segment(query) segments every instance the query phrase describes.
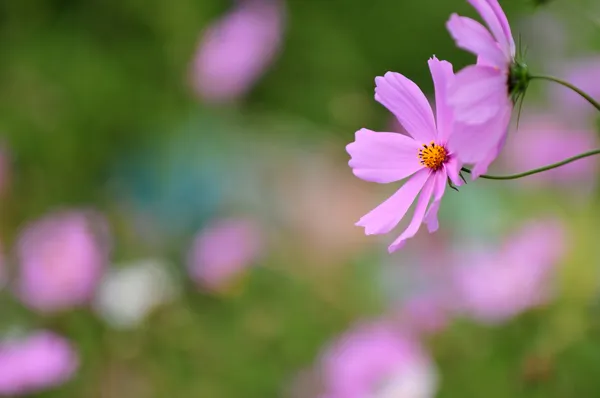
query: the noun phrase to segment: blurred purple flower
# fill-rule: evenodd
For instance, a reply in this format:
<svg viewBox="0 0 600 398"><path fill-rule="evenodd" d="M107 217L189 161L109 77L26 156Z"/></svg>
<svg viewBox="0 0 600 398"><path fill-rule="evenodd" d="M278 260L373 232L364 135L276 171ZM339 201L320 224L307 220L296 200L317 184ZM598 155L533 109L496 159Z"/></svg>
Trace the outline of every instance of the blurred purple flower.
<svg viewBox="0 0 600 398"><path fill-rule="evenodd" d="M550 164L598 147L598 139L593 131L580 130L567 128L554 117L550 115L537 115L539 116L525 118L520 124L518 134L508 140L504 154L504 163L508 165L511 172L521 172ZM523 186L530 187L537 185L552 184L561 187L571 184L578 184L587 188L593 188L597 171L598 162L596 158L591 157L568 164L564 166L528 177L523 182Z"/></svg>
<svg viewBox="0 0 600 398"><path fill-rule="evenodd" d="M96 213L85 211L68 211L51 214L26 226L18 240L17 251L19 266L19 275L17 285L18 295L27 306L42 312L53 312L84 304L92 297L105 267L108 255L108 237L107 226L103 217Z"/></svg>
<svg viewBox="0 0 600 398"><path fill-rule="evenodd" d="M48 331L40 331L21 339L0 342L0 395L18 395L27 394L60 385L72 377L78 367L78 356L67 340Z"/></svg>
<svg viewBox="0 0 600 398"><path fill-rule="evenodd" d="M432 363L417 341L383 323L363 325L342 335L326 352L322 360L322 368L326 392L325 396L329 398L425 398L434 396L437 385L437 375Z"/></svg>
<svg viewBox="0 0 600 398"><path fill-rule="evenodd" d="M468 254L467 263L456 268L454 277L457 291L459 308L467 314L484 323L494 324L507 320L530 308L544 304L551 296L553 292L548 282L552 272L565 251L564 232L563 225L554 219L527 223L521 230L512 237L498 251L472 253Z"/></svg>
<svg viewBox="0 0 600 398"><path fill-rule="evenodd" d="M193 85L198 94L205 100L212 102L225 102L237 99L245 94L262 74L272 61L280 45L284 24L284 7L281 0L241 0L229 13L208 27L204 33L200 43L193 63L192 78Z"/></svg>
<svg viewBox="0 0 600 398"><path fill-rule="evenodd" d="M233 218L219 220L210 225L196 236L188 257L188 266L191 277L203 288L216 291L229 287L234 280L261 255L263 247L263 239L262 232L257 224L249 219L239 219Z"/></svg>
<svg viewBox="0 0 600 398"><path fill-rule="evenodd" d="M414 295L403 302L401 307L399 316L402 323L416 333L434 333L443 330L447 325L449 321L449 311L446 299L443 295L429 292Z"/></svg>
<svg viewBox="0 0 600 398"><path fill-rule="evenodd" d="M552 85L551 92L556 105L557 110L576 125L584 127L596 127L594 117L597 111L584 99L580 96L567 88L557 85ZM581 89L594 98L600 97L600 79L598 78L600 71L600 57L596 56L590 56L567 64L562 67L562 73L558 73L565 80Z"/></svg>

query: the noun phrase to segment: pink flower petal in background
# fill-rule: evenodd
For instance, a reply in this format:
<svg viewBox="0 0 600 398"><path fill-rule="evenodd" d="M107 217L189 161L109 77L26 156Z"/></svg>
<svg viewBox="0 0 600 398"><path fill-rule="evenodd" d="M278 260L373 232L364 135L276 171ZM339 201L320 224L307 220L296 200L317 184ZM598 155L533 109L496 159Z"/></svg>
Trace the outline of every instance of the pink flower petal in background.
<svg viewBox="0 0 600 398"><path fill-rule="evenodd" d="M21 300L30 307L41 312L54 312L85 304L93 295L107 263L109 250L107 226L104 218L96 213L83 211L70 211L51 214L26 226L20 236L17 245L18 271L17 292Z"/></svg>
<svg viewBox="0 0 600 398"><path fill-rule="evenodd" d="M418 334L425 333L434 333L443 330L448 324L450 320L450 313L447 299L449 298L433 292L422 292L424 293L414 295L410 297L402 303L399 313L399 318L403 325L404 325L412 331Z"/></svg>
<svg viewBox="0 0 600 398"><path fill-rule="evenodd" d="M575 125L579 127L593 128L597 128L598 111L582 97L567 88L557 85L552 85L551 90L553 100L556 106L557 112L561 115L562 119L568 120L570 125ZM575 61L571 61L561 67L562 71L558 72L557 75L565 80L581 89L596 99L600 98L600 57L596 56L592 56Z"/></svg>
<svg viewBox="0 0 600 398"><path fill-rule="evenodd" d="M271 63L279 49L284 27L285 12L282 0L240 0L230 12L209 26L203 33L192 67L192 85L201 98L209 102L225 102L234 100L246 94Z"/></svg>
<svg viewBox="0 0 600 398"><path fill-rule="evenodd" d="M64 383L72 377L78 367L78 356L67 340L48 331L40 331L21 339L0 342L0 395L23 395L54 387Z"/></svg>
<svg viewBox="0 0 600 398"><path fill-rule="evenodd" d="M433 364L427 354L416 340L384 323L374 323L360 326L343 334L327 349L322 358L321 365L326 397L335 398L427 398L434 396L437 386L437 375Z"/></svg>
<svg viewBox="0 0 600 398"><path fill-rule="evenodd" d="M220 290L227 287L246 269L252 265L262 253L264 245L262 232L259 226L253 221L249 219L232 219L221 219L199 232L194 241L188 257L188 269L192 279L203 288L209 290Z"/></svg>
<svg viewBox="0 0 600 398"><path fill-rule="evenodd" d="M484 323L494 324L507 320L529 309L543 304L551 298L552 290L550 276L565 252L565 233L563 225L555 220L543 220L526 224L500 248L486 252L468 253L455 270L454 281L457 291L458 305L464 313Z"/></svg>
<svg viewBox="0 0 600 398"><path fill-rule="evenodd" d="M590 150L598 148L599 143L595 131L574 128L569 129L553 115L547 114L546 115L524 116L521 121L518 130L508 141L502 157L503 162L508 172L513 173L521 172L551 164ZM594 157L589 157L545 172L530 176L522 180L522 186L526 188L553 185L560 189L569 186L578 188L575 192L590 192L596 185L598 166L598 160Z"/></svg>

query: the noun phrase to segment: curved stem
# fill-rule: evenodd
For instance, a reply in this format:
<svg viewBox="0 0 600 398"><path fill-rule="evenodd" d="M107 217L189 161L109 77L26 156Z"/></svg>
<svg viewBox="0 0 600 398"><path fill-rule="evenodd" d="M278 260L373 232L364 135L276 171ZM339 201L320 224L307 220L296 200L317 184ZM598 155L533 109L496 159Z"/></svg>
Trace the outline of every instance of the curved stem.
<svg viewBox="0 0 600 398"><path fill-rule="evenodd" d="M592 97L577 87L568 82L552 76L544 75L530 75L529 78L531 80L536 79L545 80L549 81L554 82L570 89L578 94L586 100L592 105L600 112L600 104Z"/></svg>
<svg viewBox="0 0 600 398"><path fill-rule="evenodd" d="M530 170L522 173L502 176L484 175L479 176L479 178L494 180L510 180L517 179L531 175L554 169L575 161L581 159L595 155L600 154L600 149L597 149L582 153L578 155L571 157L559 162L535 169ZM471 173L471 170L463 167L461 170L467 173Z"/></svg>

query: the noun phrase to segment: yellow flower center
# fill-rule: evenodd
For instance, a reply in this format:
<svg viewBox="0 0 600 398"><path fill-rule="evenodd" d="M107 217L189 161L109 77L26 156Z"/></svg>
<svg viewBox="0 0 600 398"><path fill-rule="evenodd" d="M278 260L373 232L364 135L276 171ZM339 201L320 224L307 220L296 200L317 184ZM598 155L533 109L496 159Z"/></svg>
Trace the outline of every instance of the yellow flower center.
<svg viewBox="0 0 600 398"><path fill-rule="evenodd" d="M436 145L433 141L428 145L423 143L423 147L419 149L418 155L421 164L435 171L441 168L443 164L447 159L447 150L442 146Z"/></svg>

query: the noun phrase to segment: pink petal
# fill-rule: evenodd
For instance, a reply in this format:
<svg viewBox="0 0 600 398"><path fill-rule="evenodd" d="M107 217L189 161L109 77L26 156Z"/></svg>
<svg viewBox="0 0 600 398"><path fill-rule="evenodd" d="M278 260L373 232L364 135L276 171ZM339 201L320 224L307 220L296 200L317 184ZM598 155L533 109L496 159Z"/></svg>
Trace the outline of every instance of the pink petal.
<svg viewBox="0 0 600 398"><path fill-rule="evenodd" d="M507 18L497 0L468 0L471 5L476 9L486 23L496 39L505 55L509 59L513 58L515 54L515 46L511 31Z"/></svg>
<svg viewBox="0 0 600 398"><path fill-rule="evenodd" d="M412 220L404 232L389 246L388 251L390 253L402 248L404 245L406 240L412 238L417 233L424 218L426 210L432 195L436 178L428 178L419 197Z"/></svg>
<svg viewBox="0 0 600 398"><path fill-rule="evenodd" d="M508 44L509 52L513 58L516 52L515 44L507 17L499 3L498 0L488 0L489 5L491 6L501 26L505 39Z"/></svg>
<svg viewBox="0 0 600 398"><path fill-rule="evenodd" d="M508 128L510 121L512 106L508 102L503 110L497 115L484 124L478 125L470 125L456 124L454 133L451 138L450 147L462 163L476 164L471 174L473 180L486 172L490 164L496 159L502 148L508 132Z"/></svg>
<svg viewBox="0 0 600 398"><path fill-rule="evenodd" d="M436 105L438 142L444 146L452 131L453 127L453 110L448 103L448 86L454 81L454 74L452 64L446 61L441 61L434 57L428 61L434 84Z"/></svg>
<svg viewBox="0 0 600 398"><path fill-rule="evenodd" d="M455 126L455 131L451 138L449 146L453 152L464 164L473 164L482 160L498 143L501 135L507 131L501 129L498 121L499 117L494 117L487 122L479 125L469 125L458 123Z"/></svg>
<svg viewBox="0 0 600 398"><path fill-rule="evenodd" d="M506 105L508 98L507 74L502 71L492 67L477 65L473 65L465 68L456 74L455 81L449 86L449 101L455 111L455 117L457 121L472 124L479 124L487 121L499 113Z"/></svg>
<svg viewBox="0 0 600 398"><path fill-rule="evenodd" d="M478 22L470 18L460 16L456 14L452 14L446 25L455 42L458 47L476 54L482 60L485 65L494 66L504 69L509 61L495 40L486 28Z"/></svg>
<svg viewBox="0 0 600 398"><path fill-rule="evenodd" d="M376 132L366 129L361 129L355 133L355 141L349 144L346 148L351 157L349 164L356 176L364 180L381 183L387 183L403 179L413 174L424 167L420 163L418 158L419 144L412 138L398 133Z"/></svg>
<svg viewBox="0 0 600 398"><path fill-rule="evenodd" d="M459 174L462 164L455 154L444 164L444 168L446 172L447 176L455 186L462 186L463 182Z"/></svg>
<svg viewBox="0 0 600 398"><path fill-rule="evenodd" d="M437 216L442 198L445 192L447 177L446 170L439 172L433 177L435 181L433 190L434 200L432 204L425 215L424 221L427 225L429 233L432 233L438 230L439 224Z"/></svg>
<svg viewBox="0 0 600 398"><path fill-rule="evenodd" d="M430 173L430 169L422 169L416 173L393 195L384 202L360 219L355 225L365 227L365 235L380 234L384 234L392 230L400 221L404 216L425 184L429 177Z"/></svg>
<svg viewBox="0 0 600 398"><path fill-rule="evenodd" d="M472 180L478 179L481 175L486 173L488 168L491 164L497 157L503 148L506 141L507 134L504 134L500 139L496 145L487 153L484 159L476 163L472 171L471 176Z"/></svg>
<svg viewBox="0 0 600 398"><path fill-rule="evenodd" d="M415 140L421 141L421 143L428 143L436 138L436 133L435 122L431 108L427 99L423 93L416 84L399 73L388 72L382 77L376 77L375 99L389 109L397 118L400 123Z"/></svg>

